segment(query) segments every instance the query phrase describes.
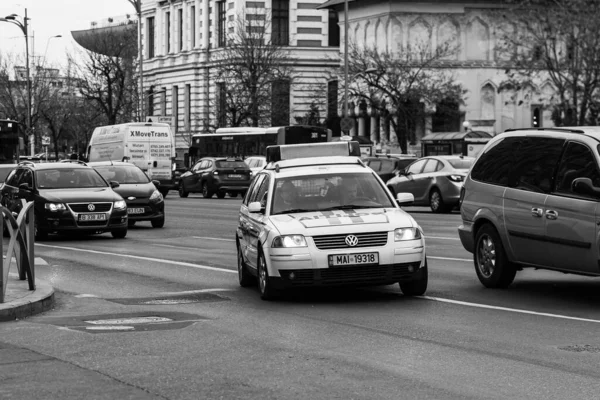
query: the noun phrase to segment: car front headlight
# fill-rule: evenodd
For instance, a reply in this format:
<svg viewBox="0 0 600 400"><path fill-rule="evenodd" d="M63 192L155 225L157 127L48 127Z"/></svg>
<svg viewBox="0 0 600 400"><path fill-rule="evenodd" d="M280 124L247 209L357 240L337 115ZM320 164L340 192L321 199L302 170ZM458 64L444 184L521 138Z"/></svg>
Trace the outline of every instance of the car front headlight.
<svg viewBox="0 0 600 400"><path fill-rule="evenodd" d="M66 206L62 203L45 203L44 208L45 206L45 209L53 212L60 211L64 211L66 210Z"/></svg>
<svg viewBox="0 0 600 400"><path fill-rule="evenodd" d="M157 190L155 190L152 194L149 199L149 201L158 203L159 202L163 201L163 195Z"/></svg>
<svg viewBox="0 0 600 400"><path fill-rule="evenodd" d="M123 200L119 200L114 202L114 209L119 210L126 209L127 207L127 205L125 201Z"/></svg>
<svg viewBox="0 0 600 400"><path fill-rule="evenodd" d="M395 241L399 241L416 240L421 238L421 234L419 229L417 228L409 227L411 228L399 228L395 229L394 233L394 237Z"/></svg>
<svg viewBox="0 0 600 400"><path fill-rule="evenodd" d="M288 235L284 236L279 236L274 238L272 245L273 248L288 248L303 247L307 247L307 243L303 235Z"/></svg>

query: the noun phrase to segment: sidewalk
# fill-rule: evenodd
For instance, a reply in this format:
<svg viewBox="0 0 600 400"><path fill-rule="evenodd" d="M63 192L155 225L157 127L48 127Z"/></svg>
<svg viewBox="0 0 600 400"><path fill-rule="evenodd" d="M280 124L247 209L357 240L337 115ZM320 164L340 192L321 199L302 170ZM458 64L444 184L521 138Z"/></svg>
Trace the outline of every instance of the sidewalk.
<svg viewBox="0 0 600 400"><path fill-rule="evenodd" d="M31 291L27 280L22 281L18 279L18 274L16 271L16 266L13 266L8 276L7 290L4 303L0 303L0 322L21 319L51 309L54 303L54 288L47 282L38 278L35 279L36 289ZM45 262L41 259L36 257L35 264L38 265Z"/></svg>

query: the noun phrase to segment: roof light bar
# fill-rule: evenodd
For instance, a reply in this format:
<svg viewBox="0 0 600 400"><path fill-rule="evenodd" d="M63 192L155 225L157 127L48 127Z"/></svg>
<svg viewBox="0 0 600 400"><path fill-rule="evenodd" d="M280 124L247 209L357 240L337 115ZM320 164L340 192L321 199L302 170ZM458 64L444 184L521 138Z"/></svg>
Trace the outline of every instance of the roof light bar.
<svg viewBox="0 0 600 400"><path fill-rule="evenodd" d="M360 157L361 155L359 142L354 141L345 141L341 142L316 143L308 144L284 145L267 146L267 163L293 159L315 157L344 156L353 156Z"/></svg>

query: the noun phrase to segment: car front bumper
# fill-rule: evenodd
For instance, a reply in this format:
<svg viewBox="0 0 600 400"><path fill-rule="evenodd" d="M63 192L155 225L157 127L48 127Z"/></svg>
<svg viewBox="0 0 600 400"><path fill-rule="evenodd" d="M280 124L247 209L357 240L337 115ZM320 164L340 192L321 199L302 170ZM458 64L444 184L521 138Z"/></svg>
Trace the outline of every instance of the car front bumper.
<svg viewBox="0 0 600 400"><path fill-rule="evenodd" d="M39 212L36 209L36 220L39 229L49 232L63 232L74 231L97 232L101 231L104 232L127 228L128 224L127 210L114 210L107 214L106 220L98 221L79 221L70 211L52 212L47 211Z"/></svg>

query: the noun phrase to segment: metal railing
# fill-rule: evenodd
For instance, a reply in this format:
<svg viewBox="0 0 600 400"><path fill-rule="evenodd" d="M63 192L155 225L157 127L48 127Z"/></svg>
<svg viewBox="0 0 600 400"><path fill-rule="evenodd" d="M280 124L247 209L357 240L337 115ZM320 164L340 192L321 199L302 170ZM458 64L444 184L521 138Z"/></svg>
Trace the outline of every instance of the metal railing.
<svg viewBox="0 0 600 400"><path fill-rule="evenodd" d="M3 234L8 233L9 240L6 252L4 250L4 240L0 240L0 252L3 258L0 263L0 303L4 303L7 290L8 276L13 258L16 260L18 270L19 280L28 280L29 290L35 290L36 286L35 283L34 262L35 258L34 249L34 237L35 233L34 226L34 201L28 202L21 198L22 208L16 218L8 208L0 205L0 211L2 215L0 219L0 230Z"/></svg>

